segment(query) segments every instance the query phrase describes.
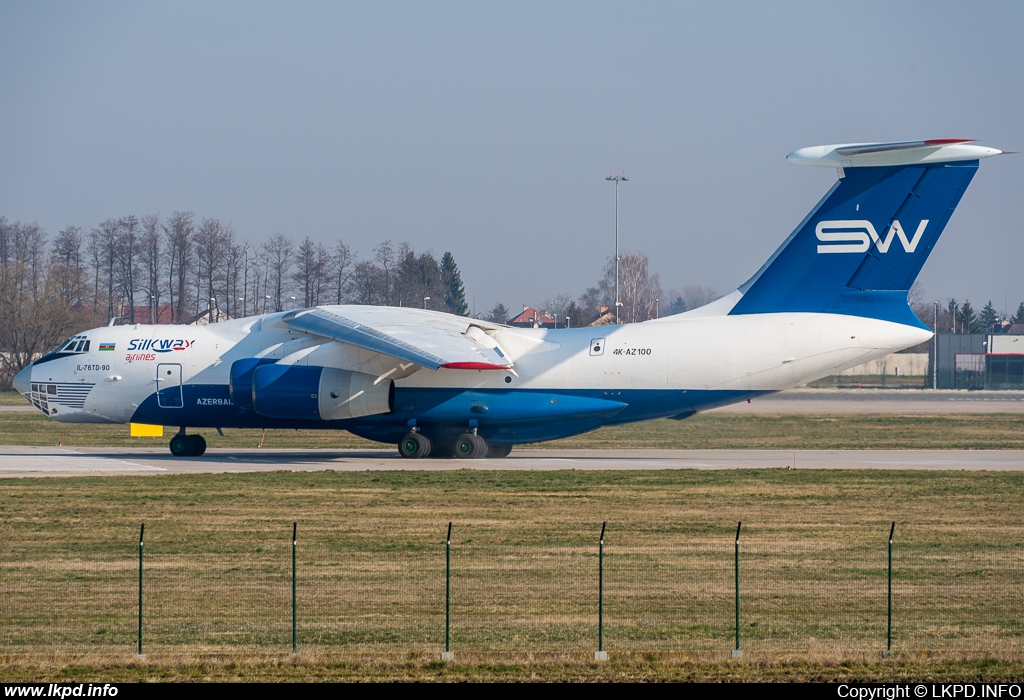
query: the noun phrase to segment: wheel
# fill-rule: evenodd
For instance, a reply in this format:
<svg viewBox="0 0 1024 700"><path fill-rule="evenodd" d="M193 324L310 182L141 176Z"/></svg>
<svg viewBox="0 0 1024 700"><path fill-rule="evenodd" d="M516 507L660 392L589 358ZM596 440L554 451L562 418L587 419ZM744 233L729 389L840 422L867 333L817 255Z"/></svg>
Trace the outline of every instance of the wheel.
<svg viewBox="0 0 1024 700"><path fill-rule="evenodd" d="M489 458L503 458L508 456L512 449L512 445L491 445L488 447L487 456Z"/></svg>
<svg viewBox="0 0 1024 700"><path fill-rule="evenodd" d="M189 436L192 437L193 445L191 456L202 456L205 452L207 448L207 444L204 437L200 435Z"/></svg>
<svg viewBox="0 0 1024 700"><path fill-rule="evenodd" d="M410 432L404 436L399 444L399 452L403 458L417 459L429 456L431 449L431 443L426 437L419 433Z"/></svg>
<svg viewBox="0 0 1024 700"><path fill-rule="evenodd" d="M169 443L169 448L172 455L176 457L182 457L187 456L191 453L192 443L189 436L182 434L177 434L172 437Z"/></svg>
<svg viewBox="0 0 1024 700"><path fill-rule="evenodd" d="M454 447L455 457L462 459L477 459L486 456L487 452L487 446L485 441L480 436L468 433L459 436L455 443Z"/></svg>

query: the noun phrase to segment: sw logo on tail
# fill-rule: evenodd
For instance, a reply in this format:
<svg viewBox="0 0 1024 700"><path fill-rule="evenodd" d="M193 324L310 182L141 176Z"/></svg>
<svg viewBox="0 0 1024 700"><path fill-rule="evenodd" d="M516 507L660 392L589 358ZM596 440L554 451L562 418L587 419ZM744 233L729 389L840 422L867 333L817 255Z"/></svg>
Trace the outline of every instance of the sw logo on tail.
<svg viewBox="0 0 1024 700"><path fill-rule="evenodd" d="M817 239L827 244L817 246L817 253L866 253L870 247L871 241L875 243L877 251L883 254L887 253L893 240L898 238L905 253L914 253L928 224L928 219L920 222L912 238L908 239L899 221L895 220L890 226L885 237L880 237L871 222L866 220L823 221L818 223L815 229Z"/></svg>

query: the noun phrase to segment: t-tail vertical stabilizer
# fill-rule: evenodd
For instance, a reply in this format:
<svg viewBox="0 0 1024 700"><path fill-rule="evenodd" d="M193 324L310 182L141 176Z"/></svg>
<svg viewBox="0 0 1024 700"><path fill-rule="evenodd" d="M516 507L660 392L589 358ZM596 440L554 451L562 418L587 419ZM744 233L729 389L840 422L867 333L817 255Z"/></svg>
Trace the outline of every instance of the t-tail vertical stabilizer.
<svg viewBox="0 0 1024 700"><path fill-rule="evenodd" d="M728 313L732 315L781 312L815 312L844 314L922 326L908 306L907 294L977 169L979 159L1003 153L958 138L923 141L820 146L800 149L788 155L788 160L801 165L837 167L841 178L759 271L738 290L742 295Z"/></svg>

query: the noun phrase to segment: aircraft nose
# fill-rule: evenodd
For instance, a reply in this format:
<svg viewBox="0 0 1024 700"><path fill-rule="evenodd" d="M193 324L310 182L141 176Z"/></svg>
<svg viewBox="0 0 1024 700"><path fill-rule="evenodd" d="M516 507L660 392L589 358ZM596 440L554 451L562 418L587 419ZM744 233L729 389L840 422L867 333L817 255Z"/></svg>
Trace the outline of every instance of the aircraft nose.
<svg viewBox="0 0 1024 700"><path fill-rule="evenodd" d="M19 393L24 394L30 393L32 364L21 370L13 379L13 383Z"/></svg>

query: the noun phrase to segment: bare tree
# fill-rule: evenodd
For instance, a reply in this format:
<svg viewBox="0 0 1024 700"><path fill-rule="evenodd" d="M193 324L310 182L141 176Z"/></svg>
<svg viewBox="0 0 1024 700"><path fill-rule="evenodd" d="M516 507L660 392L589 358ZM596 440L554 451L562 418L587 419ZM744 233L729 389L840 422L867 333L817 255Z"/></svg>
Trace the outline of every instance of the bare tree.
<svg viewBox="0 0 1024 700"><path fill-rule="evenodd" d="M311 307L319 304L321 295L326 287L327 269L329 256L324 245L315 243L307 236L299 246L296 262L296 271L292 277L302 290L304 307Z"/></svg>
<svg viewBox="0 0 1024 700"><path fill-rule="evenodd" d="M116 291L119 297L118 303L121 307L127 301L128 323L135 324L135 297L138 272L138 256L140 244L141 227L138 219L133 215L128 215L118 220L118 239L115 246L116 262Z"/></svg>
<svg viewBox="0 0 1024 700"><path fill-rule="evenodd" d="M153 324L159 323L159 311L164 260L160 232L159 215L151 214L141 217L141 226L142 232L140 236L139 259L143 277L141 289L145 295L149 312L147 323Z"/></svg>
<svg viewBox="0 0 1024 700"><path fill-rule="evenodd" d="M705 305L715 300L719 297L718 293L712 288L698 285L691 285L683 287L682 294L682 298L687 309L695 309Z"/></svg>
<svg viewBox="0 0 1024 700"><path fill-rule="evenodd" d="M556 327L565 325L565 319L568 314L570 305L574 303L572 298L569 294L564 293L553 296L544 302L543 310L556 321Z"/></svg>
<svg viewBox="0 0 1024 700"><path fill-rule="evenodd" d="M267 312L269 299L268 288L268 268L269 264L264 246L258 246L252 253L248 261L250 273L249 277L251 286L252 304L252 314L255 315Z"/></svg>
<svg viewBox="0 0 1024 700"><path fill-rule="evenodd" d="M194 213L188 212L174 211L163 226L166 242L166 253L168 261L167 270L169 280L170 302L172 307L173 323L185 323L185 305L188 276L192 266L191 261L194 245Z"/></svg>
<svg viewBox="0 0 1024 700"><path fill-rule="evenodd" d="M225 265L225 287L224 292L225 298L224 311L232 318L246 315L245 304L247 292L248 258L250 253L248 242L232 242L228 248Z"/></svg>
<svg viewBox="0 0 1024 700"><path fill-rule="evenodd" d="M384 302L384 290L386 283L383 270L369 261L359 261L355 266L351 278L352 285L351 290L353 304L378 305Z"/></svg>
<svg viewBox="0 0 1024 700"><path fill-rule="evenodd" d="M382 303L389 306L392 302L392 290L393 282L392 277L395 265L395 250L390 240L386 240L374 248L375 260L380 267L383 273L382 280Z"/></svg>
<svg viewBox="0 0 1024 700"><path fill-rule="evenodd" d="M92 318L82 318L81 310L60 293L63 264L58 258L48 255L45 232L36 224L11 223L0 216L0 386L9 387L14 374L42 353L51 349L71 332L93 322Z"/></svg>
<svg viewBox="0 0 1024 700"><path fill-rule="evenodd" d="M290 278L294 257L291 240L279 232L273 235L263 246L267 261L268 282L274 311L279 312L284 309L284 297L288 290L288 282Z"/></svg>
<svg viewBox="0 0 1024 700"><path fill-rule="evenodd" d="M332 251L330 260L331 272L330 279L335 295L335 303L341 304L348 299L350 283L350 269L353 264L353 255L348 245L340 240Z"/></svg>
<svg viewBox="0 0 1024 700"><path fill-rule="evenodd" d="M638 253L620 253L619 262L619 321L625 323L640 322L654 317L656 301L661 295L661 288L658 274L650 275L647 255ZM588 291L580 300L580 307L594 305L594 298L600 299L600 305L610 308L614 307L615 269L615 260L609 259L605 266L604 275L597 288Z"/></svg>
<svg viewBox="0 0 1024 700"><path fill-rule="evenodd" d="M202 220L195 234L195 247L197 263L195 315L205 306L212 312L217 306L216 299L224 297L227 284L225 265L226 260L234 241L234 232L230 225L223 225L217 218L207 217Z"/></svg>
<svg viewBox="0 0 1024 700"><path fill-rule="evenodd" d="M60 297L68 304L72 306L81 306L84 301L85 285L84 281L85 271L83 267L83 240L82 229L76 226L68 226L59 233L53 245L51 274L57 274L56 286Z"/></svg>
<svg viewBox="0 0 1024 700"><path fill-rule="evenodd" d="M115 313L116 298L118 254L119 234L119 221L112 219L107 219L90 232L88 246L95 273L94 280L94 291L95 307L101 307L101 284L104 288L105 304L105 318L110 319L120 315L119 307Z"/></svg>

